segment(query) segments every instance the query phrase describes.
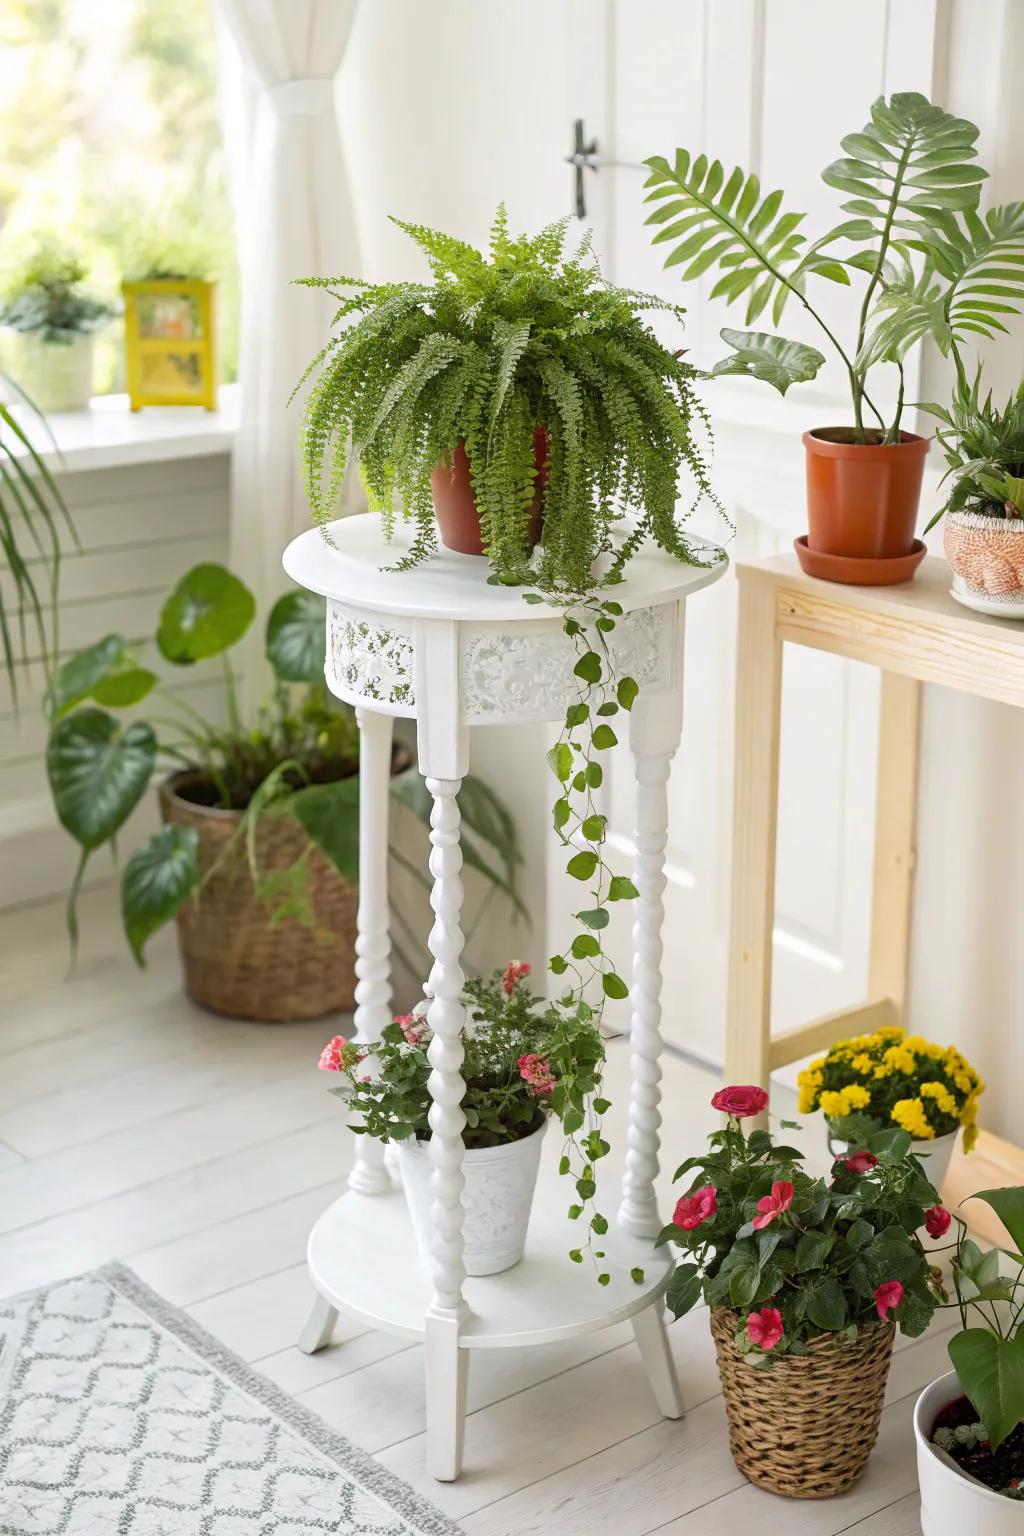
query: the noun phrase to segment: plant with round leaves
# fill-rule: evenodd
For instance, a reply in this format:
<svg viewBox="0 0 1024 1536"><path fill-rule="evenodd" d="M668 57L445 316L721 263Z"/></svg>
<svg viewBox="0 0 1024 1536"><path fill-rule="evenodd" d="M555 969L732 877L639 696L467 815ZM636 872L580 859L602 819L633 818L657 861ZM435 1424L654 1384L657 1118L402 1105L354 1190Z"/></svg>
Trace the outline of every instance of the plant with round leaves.
<svg viewBox="0 0 1024 1536"><path fill-rule="evenodd" d="M243 583L221 566L205 564L185 573L161 608L155 639L158 652L177 669L222 658L227 725L202 717L182 691L165 685L137 659L123 636L110 634L69 657L56 673L50 691L49 783L60 820L82 849L68 900L68 924L73 946L77 943L76 900L90 855L106 842L113 846L158 768L192 770L196 793L206 801L242 811L236 833L221 858L238 858L272 924L289 918L313 927L308 859L316 848L349 884L358 880L358 734L352 710L329 698L324 679L326 614L323 598L290 591L275 602L266 626L266 653L276 685L254 728L240 722L228 651L244 637L255 614L255 602ZM122 917L132 953L141 965L149 938L190 900L200 901L211 870L201 868L198 838L192 829L168 824L129 856L122 875ZM468 775L460 791L466 861L488 884L476 921L485 921L493 895L500 890L524 913L516 885L521 856L515 826L503 802L483 781ZM285 870L260 868L256 829L262 817L289 814L305 832L309 843L294 864ZM395 773L391 792L427 827L431 803L414 768ZM137 707L153 692L158 706L149 720L122 724L112 712ZM396 845L394 857L409 865ZM422 962L403 956L411 968Z"/></svg>
<svg viewBox="0 0 1024 1536"><path fill-rule="evenodd" d="M614 287L603 280L587 239L571 258L564 251L569 220L550 225L533 237L511 237L503 205L492 227L488 256L450 235L395 220L429 258L431 282L370 284L354 279L302 279L340 299L335 334L306 371L315 376L306 402L303 431L307 493L317 521L329 524L349 461L357 456L364 485L390 536L397 502L416 527L412 550L397 568L413 566L437 547L430 477L464 445L494 581L574 594L595 587L594 561L610 556L606 582L615 579L647 536L678 559L702 563L706 557L682 532L678 510L681 475L686 470L699 500L714 498L694 428L707 423L690 364L660 342L641 312L660 309L681 320L683 311L659 299ZM546 467L540 487L544 525L539 553L532 558L526 532L539 480L533 447L538 429L547 434ZM638 509L635 529L625 518L630 507Z"/></svg>
<svg viewBox="0 0 1024 1536"><path fill-rule="evenodd" d="M864 129L841 140L844 155L823 170L823 181L847 197L841 208L849 217L811 242L801 227L805 214L783 210L780 190L763 195L758 178L737 168L728 176L721 162L680 149L671 163L661 156L649 159L648 200L656 205L646 221L657 227L653 242L672 245L665 267L682 266L684 280L696 279L715 266L721 273L709 296L744 303L748 328L769 308L776 328L790 299L802 305L842 363L849 381L856 441L898 442L904 400L902 363L910 347L928 335L962 367L957 345L971 331L988 337L1024 305L1024 206L1015 203L978 214L980 185L988 173L976 163L977 126L942 110L917 92L877 99ZM721 331L733 351L710 371L715 375L744 374L767 381L784 394L791 384L814 378L826 357L816 349L763 331ZM853 346L844 346L807 293L818 278L849 287L852 273L866 277ZM886 423L867 390L868 371L881 361L897 366L900 385L894 416ZM921 271L911 266L913 252L925 259ZM877 425L865 426L867 412Z"/></svg>

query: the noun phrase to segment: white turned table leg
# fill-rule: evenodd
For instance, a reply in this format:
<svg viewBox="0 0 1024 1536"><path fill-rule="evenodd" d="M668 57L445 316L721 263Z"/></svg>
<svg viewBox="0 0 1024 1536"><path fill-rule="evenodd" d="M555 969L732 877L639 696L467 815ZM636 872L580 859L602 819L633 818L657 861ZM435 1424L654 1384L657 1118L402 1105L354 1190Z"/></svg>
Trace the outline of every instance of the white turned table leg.
<svg viewBox="0 0 1024 1536"><path fill-rule="evenodd" d="M655 1237L661 1227L653 1184L659 1168L661 1006L665 872L664 868L668 821L667 782L681 727L681 704L677 694L671 698L639 699L634 707L630 730L637 785L634 882L639 893L634 905L631 1041L631 1087L623 1195L618 1218L620 1227L638 1237Z"/></svg>
<svg viewBox="0 0 1024 1536"><path fill-rule="evenodd" d="M664 1416L673 1419L683 1417L685 1411L665 1322L663 1302L659 1300L632 1318L632 1326L643 1364L659 1410Z"/></svg>
<svg viewBox="0 0 1024 1536"><path fill-rule="evenodd" d="M355 969L357 978L353 1038L358 1041L376 1041L391 1018L390 948L387 886L390 786L393 722L392 717L364 708L357 708L356 716L360 731L359 856L360 870ZM366 1135L355 1137L355 1161L348 1180L350 1189L365 1194L381 1193L391 1188L391 1179L384 1162L384 1144Z"/></svg>
<svg viewBox="0 0 1024 1536"><path fill-rule="evenodd" d="M308 1319L297 1341L297 1346L303 1353L314 1354L328 1344L338 1315L337 1310L321 1296L317 1295Z"/></svg>

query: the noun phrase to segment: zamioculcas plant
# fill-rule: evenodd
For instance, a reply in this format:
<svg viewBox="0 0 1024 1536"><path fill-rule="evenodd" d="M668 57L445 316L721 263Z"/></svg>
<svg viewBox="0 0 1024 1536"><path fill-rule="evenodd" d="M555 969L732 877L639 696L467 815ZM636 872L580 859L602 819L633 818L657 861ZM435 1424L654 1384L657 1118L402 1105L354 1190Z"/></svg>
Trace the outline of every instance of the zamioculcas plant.
<svg viewBox="0 0 1024 1536"><path fill-rule="evenodd" d="M730 353L710 370L715 375L745 374L768 382L784 394L792 384L814 379L826 359L819 348L751 327L766 312L776 328L791 302L800 306L844 368L850 389L852 426L818 428L807 434L811 549L840 556L897 558L910 553L926 443L901 431L904 396L903 363L909 350L927 335L961 367L957 343L1005 329L1005 317L1024 305L1024 203L978 212L979 188L988 173L976 163L977 126L947 113L915 92L875 101L864 129L841 140L844 156L825 168L822 179L845 197L842 222L814 239L801 228L805 215L784 210L781 190L763 194L757 177L680 148L672 161L658 156L648 160L653 241L670 247L666 267L680 267L685 280L719 269L710 297L744 305L745 329L723 329ZM862 284L853 338L841 341L813 299L819 278L848 287L854 277ZM894 409L885 415L874 389L879 364L893 365L898 379ZM873 503L863 490L864 467L873 462L881 478L901 480L889 503L880 489ZM843 463L860 462L859 487L844 481Z"/></svg>

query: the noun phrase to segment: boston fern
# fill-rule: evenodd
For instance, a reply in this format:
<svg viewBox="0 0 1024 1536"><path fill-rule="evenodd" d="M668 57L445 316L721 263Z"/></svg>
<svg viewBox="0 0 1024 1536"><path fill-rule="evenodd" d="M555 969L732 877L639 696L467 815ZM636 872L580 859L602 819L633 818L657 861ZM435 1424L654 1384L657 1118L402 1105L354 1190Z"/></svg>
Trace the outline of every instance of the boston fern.
<svg viewBox="0 0 1024 1536"><path fill-rule="evenodd" d="M711 495L704 459L690 432L694 416L704 421L691 367L661 343L637 312L662 308L681 319L678 307L604 283L586 239L572 258L564 253L568 219L546 227L536 236L512 238L502 206L493 225L488 256L454 237L396 220L430 259L431 282L372 284L352 279L303 279L343 300L334 319L340 328L310 367L316 374L305 411L304 450L308 495L319 523L330 520L350 455L357 455L371 504L392 528L396 498L417 531L404 567L420 562L436 545L430 477L440 461L450 465L459 443L465 444L487 552L497 579L510 585L528 581L548 592L577 593L593 589L592 562L609 553L613 580L646 536L683 561L703 562L679 529L676 512L680 471L688 468L700 499ZM542 543L537 567L531 569L527 527L535 492L534 431L540 427L548 438ZM624 521L628 508L636 509L636 522Z"/></svg>
<svg viewBox="0 0 1024 1536"><path fill-rule="evenodd" d="M850 217L810 243L800 227L806 215L783 210L781 190L762 195L758 178L737 168L728 176L720 161L679 149L672 163L660 156L649 159L648 200L656 205L647 222L659 226L653 240L673 247L665 266L683 266L683 279L695 279L716 265L721 273L709 296L744 302L747 328L769 309L775 327L793 298L809 313L848 372L856 441L898 441L903 401L903 360L911 347L928 334L963 372L957 345L973 333L991 337L1024 303L1024 204L1016 203L978 214L979 186L988 173L975 163L977 127L950 115L918 93L900 93L873 103L869 123L840 142L845 155L825 168L821 179L848 198L841 206ZM732 350L712 371L716 374L743 374L763 379L784 393L791 384L813 379L826 359L816 348L761 331L724 329L721 334ZM853 271L866 277L853 346L844 346L807 295L810 282L818 277L849 286ZM899 370L899 394L893 418L887 424L867 391L868 371L885 361Z"/></svg>

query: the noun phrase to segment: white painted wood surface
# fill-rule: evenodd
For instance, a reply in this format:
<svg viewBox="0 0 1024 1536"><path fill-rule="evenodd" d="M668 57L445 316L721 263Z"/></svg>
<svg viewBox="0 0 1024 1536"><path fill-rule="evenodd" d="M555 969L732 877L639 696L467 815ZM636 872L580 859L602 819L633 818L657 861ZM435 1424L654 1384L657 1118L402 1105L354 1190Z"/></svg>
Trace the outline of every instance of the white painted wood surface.
<svg viewBox="0 0 1024 1536"><path fill-rule="evenodd" d="M476 1352L467 1389L465 1475L458 1483L438 1484L426 1468L422 1346L342 1322L327 1350L307 1357L293 1345L312 1298L303 1258L309 1225L343 1187L353 1144L314 1064L321 1039L349 1023L290 1027L233 1024L201 1013L183 998L170 934L154 939L150 969L140 978L123 948L112 892L87 892L82 972L73 989L60 980L64 936L59 902L0 914L0 1080L12 1090L0 1113L0 1210L9 1229L0 1239L0 1290L6 1295L117 1256L273 1380L452 1514L470 1536L649 1536L655 1532L710 1533L742 1525L768 1536L919 1536L911 1416L918 1390L945 1369L945 1339L937 1334L896 1349L879 1443L862 1482L842 1499L804 1505L778 1500L746 1486L730 1460L706 1315L698 1311L668 1329L674 1360L687 1389L687 1417L667 1421L654 1403L628 1322L598 1334L529 1349ZM717 1080L671 1056L664 1061L666 1100L660 1198L669 1203L671 1171L718 1121L708 1102ZM628 1075L627 1042L609 1043L610 1183L622 1167ZM92 1095L96 1112L82 1125L69 1097L81 1108Z"/></svg>

